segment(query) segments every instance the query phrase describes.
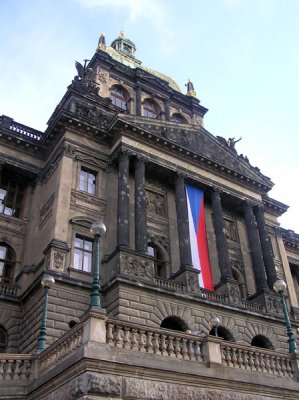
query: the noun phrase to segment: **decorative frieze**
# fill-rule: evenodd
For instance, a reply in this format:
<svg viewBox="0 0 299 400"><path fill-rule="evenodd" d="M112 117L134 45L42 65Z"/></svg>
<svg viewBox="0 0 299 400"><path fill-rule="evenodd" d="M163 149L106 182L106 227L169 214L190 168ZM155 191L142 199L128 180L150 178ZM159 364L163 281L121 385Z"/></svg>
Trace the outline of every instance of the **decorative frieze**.
<svg viewBox="0 0 299 400"><path fill-rule="evenodd" d="M73 209L88 215L95 217L101 217L105 215L106 211L106 202L103 200L89 194L83 192L72 190L71 195L71 199L70 203L71 209Z"/></svg>

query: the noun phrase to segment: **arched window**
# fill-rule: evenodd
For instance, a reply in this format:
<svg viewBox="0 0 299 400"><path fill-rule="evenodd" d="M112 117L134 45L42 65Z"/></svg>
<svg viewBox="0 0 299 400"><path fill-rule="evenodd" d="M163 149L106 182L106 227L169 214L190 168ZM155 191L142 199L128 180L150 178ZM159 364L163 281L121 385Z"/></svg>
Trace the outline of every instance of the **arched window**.
<svg viewBox="0 0 299 400"><path fill-rule="evenodd" d="M6 332L4 328L0 326L0 353L5 353L7 349L7 336Z"/></svg>
<svg viewBox="0 0 299 400"><path fill-rule="evenodd" d="M247 297L246 290L246 286L244 282L243 283L243 278L240 273L240 272L235 269L232 269L232 272L234 280L236 280L238 283L240 294L241 299L245 299Z"/></svg>
<svg viewBox="0 0 299 400"><path fill-rule="evenodd" d="M261 348L269 349L274 350L274 346L272 344L269 339L262 335L258 335L254 337L251 342L251 346L253 346Z"/></svg>
<svg viewBox="0 0 299 400"><path fill-rule="evenodd" d="M5 283L12 283L13 278L13 274L15 263L15 254L12 248L4 243L0 243L0 282Z"/></svg>
<svg viewBox="0 0 299 400"><path fill-rule="evenodd" d="M148 245L147 252L150 256L154 258L154 262L155 276L164 278L166 277L166 273L165 268L166 270L165 263L165 259L163 254L161 250L157 245L153 243L149 243Z"/></svg>
<svg viewBox="0 0 299 400"><path fill-rule="evenodd" d="M230 331L226 328L222 326L219 326L217 329L217 336L224 339L224 340L228 341L235 342L235 340L233 336ZM212 328L210 332L209 331L209 335L216 336L215 332L215 328Z"/></svg>
<svg viewBox="0 0 299 400"><path fill-rule="evenodd" d="M181 124L182 123L186 124L187 122L187 120L179 113L173 113L171 117L171 121L177 123Z"/></svg>
<svg viewBox="0 0 299 400"><path fill-rule="evenodd" d="M126 111L128 110L127 103L128 97L126 92L125 89L118 85L116 85L112 87L110 91L110 97L112 101L112 104L121 109L124 111Z"/></svg>
<svg viewBox="0 0 299 400"><path fill-rule="evenodd" d="M146 117L150 118L157 119L159 115L159 107L154 101L150 99L146 99L143 103L143 116Z"/></svg>
<svg viewBox="0 0 299 400"><path fill-rule="evenodd" d="M185 321L182 319L176 316L171 316L166 318L162 321L161 326L163 328L179 331L184 332L185 332L190 329L189 328Z"/></svg>

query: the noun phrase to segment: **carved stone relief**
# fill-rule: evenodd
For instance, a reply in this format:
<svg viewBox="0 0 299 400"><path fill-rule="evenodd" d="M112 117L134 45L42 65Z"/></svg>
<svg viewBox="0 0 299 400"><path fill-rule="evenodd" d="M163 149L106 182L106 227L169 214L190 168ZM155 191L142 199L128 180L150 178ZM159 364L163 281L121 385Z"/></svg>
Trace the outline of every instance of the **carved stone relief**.
<svg viewBox="0 0 299 400"><path fill-rule="evenodd" d="M53 251L52 258L51 269L61 271L63 271L65 266L65 255L63 252L57 251Z"/></svg>
<svg viewBox="0 0 299 400"><path fill-rule="evenodd" d="M166 202L165 195L155 192L147 190L146 191L146 204L147 212L150 214L165 218L166 216Z"/></svg>
<svg viewBox="0 0 299 400"><path fill-rule="evenodd" d="M106 71L102 69L98 66L96 69L96 77L97 81L99 81L103 83L107 83L109 80L109 73Z"/></svg>
<svg viewBox="0 0 299 400"><path fill-rule="evenodd" d="M141 259L136 257L125 255L126 256L121 256L120 261L120 272L129 275L141 278L148 280L152 280L153 278L153 263L150 261Z"/></svg>
<svg viewBox="0 0 299 400"><path fill-rule="evenodd" d="M225 228L226 234L227 239L234 242L238 242L238 238L237 233L236 226L233 220L224 219Z"/></svg>

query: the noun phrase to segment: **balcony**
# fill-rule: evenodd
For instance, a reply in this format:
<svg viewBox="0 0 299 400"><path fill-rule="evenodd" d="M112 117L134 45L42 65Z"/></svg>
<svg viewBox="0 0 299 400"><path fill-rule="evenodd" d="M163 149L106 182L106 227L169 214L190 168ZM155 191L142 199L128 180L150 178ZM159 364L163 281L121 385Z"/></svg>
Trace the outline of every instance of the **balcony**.
<svg viewBox="0 0 299 400"><path fill-rule="evenodd" d="M299 355L279 352L266 349L244 346L237 343L225 341L220 338L211 336L202 337L192 334L134 324L106 317L104 310L87 312L78 324L40 354L0 354L0 400L17 388L19 394L31 393L33 399L38 399L42 392L45 397L45 391L49 394L56 390L55 384L47 385L50 380L58 379L60 386L65 384L63 376L71 382L62 390L72 390L73 395L93 393L100 395L104 393L111 396L116 390L112 380L117 382L117 390L121 391L120 375L128 381L140 373L144 382L153 378L154 372L163 387L163 375L168 374L168 384L176 385L176 373L185 376L186 381L196 378L196 382L210 379L217 380L217 385L230 381L231 387L242 391L242 384L246 385L247 390L258 393L262 385L265 395L276 390L279 394L281 390L299 391ZM111 393L107 393L106 380L108 372ZM84 374L78 379L78 373ZM90 384L94 379L96 383Z"/></svg>

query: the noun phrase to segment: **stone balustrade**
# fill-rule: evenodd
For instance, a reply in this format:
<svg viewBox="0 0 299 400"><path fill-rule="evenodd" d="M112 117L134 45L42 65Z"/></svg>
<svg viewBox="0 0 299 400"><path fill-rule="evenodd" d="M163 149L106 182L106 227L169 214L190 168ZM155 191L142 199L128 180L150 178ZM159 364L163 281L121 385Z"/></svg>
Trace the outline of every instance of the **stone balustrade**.
<svg viewBox="0 0 299 400"><path fill-rule="evenodd" d="M180 332L169 331L162 328L158 329L152 328L148 328L144 326L139 326L125 322L125 323L118 320L111 320L110 318L106 325L107 344L112 348L124 349L176 358L198 361L203 361L202 352L202 339L193 335L187 334Z"/></svg>
<svg viewBox="0 0 299 400"><path fill-rule="evenodd" d="M13 297L17 296L18 291L20 286L13 284L0 283L0 296L6 296Z"/></svg>
<svg viewBox="0 0 299 400"><path fill-rule="evenodd" d="M40 141L42 136L42 132L17 122L12 119L12 118L3 115L1 116L0 117L0 126L8 130L13 134L18 136L22 136L34 141Z"/></svg>
<svg viewBox="0 0 299 400"><path fill-rule="evenodd" d="M294 365L292 357L290 354L283 354L270 350L244 346L226 342L221 342L220 346L221 348L222 364L229 367L238 368L244 370L253 371L261 373L265 373L278 376L294 378L295 374Z"/></svg>
<svg viewBox="0 0 299 400"><path fill-rule="evenodd" d="M159 286L168 290L174 290L178 292L182 292L186 291L186 286L181 283L169 280L170 279L164 279L159 277L155 277L155 284Z"/></svg>
<svg viewBox="0 0 299 400"><path fill-rule="evenodd" d="M42 374L49 370L53 368L60 362L65 358L71 354L78 348L82 345L83 331L83 325L84 324L80 323L60 338L53 344L40 354L40 374Z"/></svg>
<svg viewBox="0 0 299 400"><path fill-rule="evenodd" d="M22 381L27 384L29 380L30 381L34 379L34 365L36 356L31 354L14 354L4 353L0 355L0 382L4 381L9 382Z"/></svg>
<svg viewBox="0 0 299 400"><path fill-rule="evenodd" d="M220 293L214 292L209 291L202 288L201 289L202 297L205 299L215 302L221 303L224 304L228 304L229 302L229 297L225 295Z"/></svg>
<svg viewBox="0 0 299 400"><path fill-rule="evenodd" d="M243 308L254 312L262 313L264 312L264 308L262 304L253 303L246 300L242 300L241 304Z"/></svg>

